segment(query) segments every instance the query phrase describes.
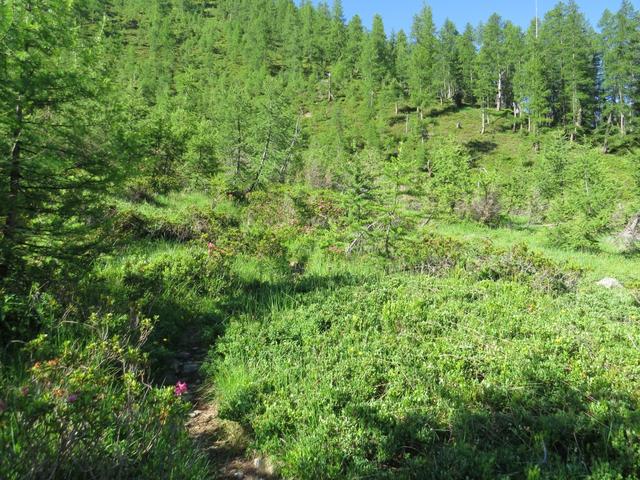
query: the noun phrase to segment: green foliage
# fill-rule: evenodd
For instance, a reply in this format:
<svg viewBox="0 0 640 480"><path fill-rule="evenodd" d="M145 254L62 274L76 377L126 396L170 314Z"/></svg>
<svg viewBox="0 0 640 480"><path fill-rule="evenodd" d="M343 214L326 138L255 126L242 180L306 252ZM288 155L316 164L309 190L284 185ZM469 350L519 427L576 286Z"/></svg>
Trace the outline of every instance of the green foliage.
<svg viewBox="0 0 640 480"><path fill-rule="evenodd" d="M622 225L638 201L636 152L638 14L626 0L617 14L606 13L597 35L573 2L561 3L526 33L496 14L476 30L468 25L462 35L449 20L438 29L428 5L415 17L412 33L385 34L383 19L376 15L369 31L356 15L346 25L341 3L287 0L133 0L124 2L0 0L0 478L203 478L217 475L183 425L188 404L154 381L167 377L167 366L187 348L213 346L207 377L220 413L247 426L258 450L275 457L284 478L636 478L639 474L637 395L637 258L620 256L604 236ZM618 273L626 289L600 292L591 282ZM608 157L591 148L590 142L601 142ZM482 113L482 135L474 126Z"/></svg>
<svg viewBox="0 0 640 480"><path fill-rule="evenodd" d="M613 213L616 194L614 187L606 180L599 155L585 150L579 150L567 168L567 184L553 202L549 214L550 219L558 223L558 227L550 232L552 240L556 244L568 246L574 248L594 248L602 234L607 232L610 224L610 219Z"/></svg>
<svg viewBox="0 0 640 480"><path fill-rule="evenodd" d="M449 214L454 212L457 203L465 200L471 189L471 159L464 147L451 137L432 142L429 146L426 153L427 158L425 167L432 177L428 184L428 194L440 213Z"/></svg>
<svg viewBox="0 0 640 480"><path fill-rule="evenodd" d="M298 295L292 303L272 306L263 317L244 316L233 319L209 367L227 416L252 426L256 447L280 460L284 476L299 478L358 478L369 475L378 478L493 478L514 473L535 478L536 471L548 478L583 478L593 468L611 475L636 474L637 452L629 425L637 424L634 392L626 377L637 361L634 347L618 338L628 333L629 324L640 312L625 301L594 291L580 295L581 306L576 306L573 295L551 298L532 286L523 285L513 272L528 272L532 265L546 265L547 260L516 251L488 269L484 281L475 281L463 273L442 277L394 275L381 280L371 277L356 286L345 286Z"/></svg>
<svg viewBox="0 0 640 480"><path fill-rule="evenodd" d="M14 376L11 363L0 377L0 387L2 407L0 411L0 443L3 453L0 459L0 475L6 479L55 478L80 478L88 475L98 478L111 478L115 476L143 478L202 478L208 470L205 457L193 449L193 445L182 428L188 404L174 395L172 388L153 388L148 386L145 373L147 356L141 349L151 333L153 321L136 316L132 318L93 315L77 327L61 326L47 334L41 334L25 345L21 357L25 359L29 368Z"/></svg>
<svg viewBox="0 0 640 480"><path fill-rule="evenodd" d="M60 259L71 255L82 256L99 242L104 195L120 172L120 165L113 152L122 149L121 156L126 159L123 134L119 121L118 106L108 101L109 84L104 55L103 32L98 24L84 31L77 25L85 20L80 7L66 1L55 0L35 5L24 1L10 2L3 7L11 12L0 36L0 76L0 109L3 113L0 118L0 280L12 277L6 284L16 291L29 286L20 281L25 275L36 276L39 270L38 263L41 257Z"/></svg>

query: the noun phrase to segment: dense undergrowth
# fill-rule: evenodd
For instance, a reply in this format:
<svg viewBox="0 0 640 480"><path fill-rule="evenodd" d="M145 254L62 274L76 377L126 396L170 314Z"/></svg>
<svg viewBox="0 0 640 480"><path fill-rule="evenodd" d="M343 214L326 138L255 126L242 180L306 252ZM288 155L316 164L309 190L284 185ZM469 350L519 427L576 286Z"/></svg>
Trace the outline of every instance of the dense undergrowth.
<svg viewBox="0 0 640 480"><path fill-rule="evenodd" d="M256 447L278 458L286 478L533 478L632 478L638 472L638 393L634 380L639 376L637 343L640 309L631 305L630 299L593 291L549 296L526 284L507 278L480 280L459 270L445 276L398 274L382 278L361 278L357 285L339 280L329 289L320 284L309 293L297 294L283 304L268 306L262 315L241 315L233 320L211 358L210 370L222 414L252 427Z"/></svg>
<svg viewBox="0 0 640 480"><path fill-rule="evenodd" d="M606 13L597 34L574 2L561 2L527 32L494 14L487 23L460 33L450 21L437 29L427 4L415 18L413 35L386 35L380 16L368 31L357 16L346 22L340 3L287 0L137 0L98 2L92 0L0 1L0 479L216 479L221 471L204 437L193 439L186 425L190 409L209 401L208 410L240 424L251 440L250 452L271 459L279 476L294 479L392 478L633 480L640 477L640 193L638 71L640 15L627 0L616 14ZM186 360L203 387L185 383ZM200 373L193 352L208 358Z"/></svg>
<svg viewBox="0 0 640 480"><path fill-rule="evenodd" d="M532 478L631 478L639 472L638 431L638 307L629 289L613 293L596 288L588 257L555 248L545 235L509 237L498 230L467 224L433 224L393 238L392 257L385 256L384 237L371 233L348 255L353 232L345 227L341 200L330 192L280 189L256 194L245 204L197 193L156 196L152 202L119 201L113 213L117 245L112 254L102 256L78 285L78 296L63 306L53 295L34 290L26 303L12 304L6 295L3 313L30 312L42 326L40 336L25 344L11 344L12 361L2 363L0 431L5 451L0 468L6 478L158 477L163 478L204 478L208 473L207 459L187 435L183 424L190 405L163 381L162 373L186 338L196 336L201 345L213 345L206 371L208 393L223 417L240 422L252 433L255 449L273 458L281 474L288 478L495 478L503 475ZM630 273L623 279L632 289L636 260L610 253Z"/></svg>

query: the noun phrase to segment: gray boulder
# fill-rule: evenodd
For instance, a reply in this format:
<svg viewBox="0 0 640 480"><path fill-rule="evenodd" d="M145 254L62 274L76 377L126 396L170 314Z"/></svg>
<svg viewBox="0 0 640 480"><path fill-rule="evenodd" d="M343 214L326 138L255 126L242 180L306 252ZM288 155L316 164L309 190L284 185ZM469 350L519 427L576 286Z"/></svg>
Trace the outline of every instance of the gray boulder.
<svg viewBox="0 0 640 480"><path fill-rule="evenodd" d="M614 289L623 288L623 286L617 279L608 277L604 278L596 284L600 286L609 289Z"/></svg>

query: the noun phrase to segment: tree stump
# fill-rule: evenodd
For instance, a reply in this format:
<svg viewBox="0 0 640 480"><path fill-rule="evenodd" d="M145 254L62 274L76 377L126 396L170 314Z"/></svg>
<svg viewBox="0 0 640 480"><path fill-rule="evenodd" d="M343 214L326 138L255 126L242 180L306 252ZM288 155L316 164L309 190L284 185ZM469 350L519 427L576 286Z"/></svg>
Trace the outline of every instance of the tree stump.
<svg viewBox="0 0 640 480"><path fill-rule="evenodd" d="M626 227L619 235L620 240L622 241L625 248L631 249L637 246L640 242L640 213L637 213L631 218Z"/></svg>

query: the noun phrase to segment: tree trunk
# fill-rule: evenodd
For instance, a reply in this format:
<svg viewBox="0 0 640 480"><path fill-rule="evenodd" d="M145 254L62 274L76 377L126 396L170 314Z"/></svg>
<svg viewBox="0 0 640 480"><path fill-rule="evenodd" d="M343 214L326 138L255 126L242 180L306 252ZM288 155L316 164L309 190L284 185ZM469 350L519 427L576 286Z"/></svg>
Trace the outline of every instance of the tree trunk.
<svg viewBox="0 0 640 480"><path fill-rule="evenodd" d="M13 262L13 249L16 239L16 232L18 227L19 217L19 198L21 186L21 140L23 124L23 112L21 104L18 104L15 109L15 113L16 125L13 131L13 145L11 151L11 161L9 171L9 190L7 198L7 211L5 223L2 229L4 243L5 247L3 264L0 267L0 279L6 277Z"/></svg>
<svg viewBox="0 0 640 480"><path fill-rule="evenodd" d="M626 121L624 111L624 98L623 93L621 88L619 88L618 97L619 95L620 115L620 130L621 136L625 136L626 132Z"/></svg>
<svg viewBox="0 0 640 480"><path fill-rule="evenodd" d="M286 157L280 170L280 183L285 183L288 166L293 155L296 144L301 131L300 125L303 114L302 111L298 117L296 122L294 134Z"/></svg>
<svg viewBox="0 0 640 480"><path fill-rule="evenodd" d="M241 165L241 154L242 132L240 120L239 117L236 121L236 126L238 137L237 135L236 156L236 175L240 175Z"/></svg>
<svg viewBox="0 0 640 480"><path fill-rule="evenodd" d="M502 108L502 102L504 93L503 92L503 72L499 72L498 85L498 91L496 99L496 110L501 112Z"/></svg>
<svg viewBox="0 0 640 480"><path fill-rule="evenodd" d="M605 154L609 153L608 140L613 119L612 115L614 114L610 113L608 119L607 124L607 128L605 132L605 136L604 141L602 152Z"/></svg>
<svg viewBox="0 0 640 480"><path fill-rule="evenodd" d="M264 168L266 161L268 157L268 153L271 141L272 133L271 128L268 133L260 165L257 171L252 183L244 193L244 196L254 191L258 184Z"/></svg>
<svg viewBox="0 0 640 480"><path fill-rule="evenodd" d="M483 107L481 113L481 117L482 123L481 132L480 132L482 135L485 134L486 129L485 128L485 110Z"/></svg>

